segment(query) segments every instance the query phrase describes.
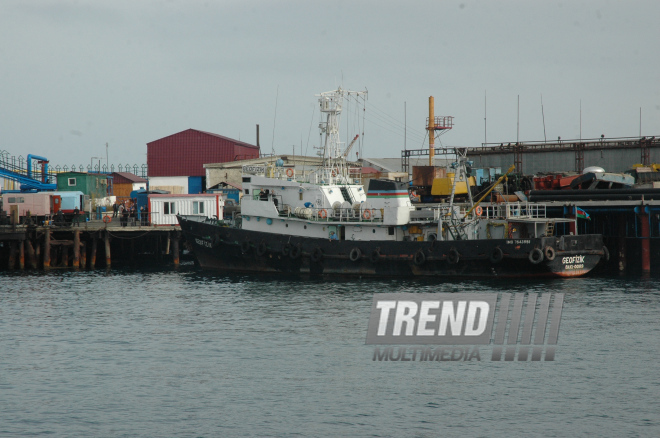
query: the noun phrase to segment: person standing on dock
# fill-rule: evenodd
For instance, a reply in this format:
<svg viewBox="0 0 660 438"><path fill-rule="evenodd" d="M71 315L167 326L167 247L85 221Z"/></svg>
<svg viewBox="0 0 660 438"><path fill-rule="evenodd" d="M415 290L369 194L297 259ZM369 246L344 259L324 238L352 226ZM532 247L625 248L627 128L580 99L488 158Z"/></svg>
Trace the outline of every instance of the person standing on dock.
<svg viewBox="0 0 660 438"><path fill-rule="evenodd" d="M120 219L120 223L122 227L123 226L124 216L123 218L123 213L125 209L124 205L125 204L121 203L118 208L118 214Z"/></svg>
<svg viewBox="0 0 660 438"><path fill-rule="evenodd" d="M79 215L80 211L77 206L74 209L73 213L72 226L80 226L79 223Z"/></svg>
<svg viewBox="0 0 660 438"><path fill-rule="evenodd" d="M113 203L113 216L111 217L116 218L117 216L118 211L118 207L117 203Z"/></svg>

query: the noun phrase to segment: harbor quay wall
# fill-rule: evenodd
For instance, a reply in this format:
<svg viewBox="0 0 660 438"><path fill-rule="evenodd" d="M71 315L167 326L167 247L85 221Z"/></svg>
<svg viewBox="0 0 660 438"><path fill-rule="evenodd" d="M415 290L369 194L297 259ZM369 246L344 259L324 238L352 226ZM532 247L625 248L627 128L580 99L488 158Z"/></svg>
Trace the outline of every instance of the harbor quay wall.
<svg viewBox="0 0 660 438"><path fill-rule="evenodd" d="M151 262L163 263L175 267L179 265L183 248L186 243L179 226L132 226L122 227L118 224L113 226L97 221L101 223L86 223L80 226L44 226L8 225L0 226L0 270L45 270L59 268L81 269L108 268L114 266L138 265Z"/></svg>

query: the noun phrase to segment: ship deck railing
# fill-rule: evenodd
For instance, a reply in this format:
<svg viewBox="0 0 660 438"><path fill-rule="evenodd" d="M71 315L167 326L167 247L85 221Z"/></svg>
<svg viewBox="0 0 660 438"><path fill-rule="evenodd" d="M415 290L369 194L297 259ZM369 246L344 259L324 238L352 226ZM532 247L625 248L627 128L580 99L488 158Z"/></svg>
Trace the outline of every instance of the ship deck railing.
<svg viewBox="0 0 660 438"><path fill-rule="evenodd" d="M368 208L363 209L345 208L340 208L336 209L330 208L300 207L293 209L286 205L278 210L280 217L295 218L318 222L361 223L381 223L383 221L380 209Z"/></svg>
<svg viewBox="0 0 660 438"><path fill-rule="evenodd" d="M482 207L482 217L489 219L542 219L546 218L546 204L518 203L493 204Z"/></svg>
<svg viewBox="0 0 660 438"><path fill-rule="evenodd" d="M471 217L492 220L492 219L513 220L523 219L546 220L546 205L544 204L515 202L517 203L487 204L482 204L478 207L473 209L470 205L457 204L452 207L456 218L463 218L467 216L468 212L472 210ZM452 216L450 206L436 206L419 208L411 212L411 220L431 220L435 222L446 219Z"/></svg>

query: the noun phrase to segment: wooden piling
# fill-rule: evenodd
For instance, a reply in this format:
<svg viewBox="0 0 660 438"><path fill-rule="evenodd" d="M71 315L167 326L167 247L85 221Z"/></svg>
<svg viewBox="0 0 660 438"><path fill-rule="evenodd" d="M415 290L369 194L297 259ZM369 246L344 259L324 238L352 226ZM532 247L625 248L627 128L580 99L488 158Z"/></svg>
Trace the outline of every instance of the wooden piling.
<svg viewBox="0 0 660 438"><path fill-rule="evenodd" d="M68 267L69 265L69 246L67 245L60 245L61 251L61 266L64 267Z"/></svg>
<svg viewBox="0 0 660 438"><path fill-rule="evenodd" d="M50 243L51 231L48 227L45 231L44 242L43 261L43 265L44 269L46 269L50 268L50 259L51 247Z"/></svg>
<svg viewBox="0 0 660 438"><path fill-rule="evenodd" d="M110 268L111 266L111 261L110 236L107 230L104 234L105 251L106 263L106 268Z"/></svg>
<svg viewBox="0 0 660 438"><path fill-rule="evenodd" d="M87 267L87 251L86 244L84 241L80 243L80 265L83 269Z"/></svg>
<svg viewBox="0 0 660 438"><path fill-rule="evenodd" d="M19 255L18 259L19 263L19 269L24 271L25 267L25 241L23 240L18 242L18 247Z"/></svg>
<svg viewBox="0 0 660 438"><path fill-rule="evenodd" d="M25 241L29 265L31 269L36 269L38 268L37 261L37 257L35 253L35 250L33 246L31 241L29 239Z"/></svg>
<svg viewBox="0 0 660 438"><path fill-rule="evenodd" d="M74 234L73 245L73 256L72 267L75 268L79 268L80 266L80 230L76 230L72 233Z"/></svg>
<svg viewBox="0 0 660 438"><path fill-rule="evenodd" d="M173 262L175 266L179 266L180 261L179 254L179 240L178 236L175 236L172 240L172 246Z"/></svg>
<svg viewBox="0 0 660 438"><path fill-rule="evenodd" d="M97 244L98 240L96 235L92 235L92 247L91 251L90 268L93 269L95 268L97 252Z"/></svg>
<svg viewBox="0 0 660 438"><path fill-rule="evenodd" d="M10 249L8 263L8 268L9 270L13 270L15 266L16 262L17 242L15 241L11 241L10 244Z"/></svg>

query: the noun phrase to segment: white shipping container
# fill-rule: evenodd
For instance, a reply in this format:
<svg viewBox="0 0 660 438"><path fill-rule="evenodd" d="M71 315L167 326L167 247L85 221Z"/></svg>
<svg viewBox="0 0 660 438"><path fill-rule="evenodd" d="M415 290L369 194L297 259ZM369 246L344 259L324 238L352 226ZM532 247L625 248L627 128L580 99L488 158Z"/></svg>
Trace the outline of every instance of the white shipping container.
<svg viewBox="0 0 660 438"><path fill-rule="evenodd" d="M151 223L155 225L173 225L178 223L175 215L195 215L204 216L208 218L217 218L222 219L223 213L224 201L221 194L204 194L186 195L182 194L178 195L174 194L153 194L149 196L149 210Z"/></svg>

